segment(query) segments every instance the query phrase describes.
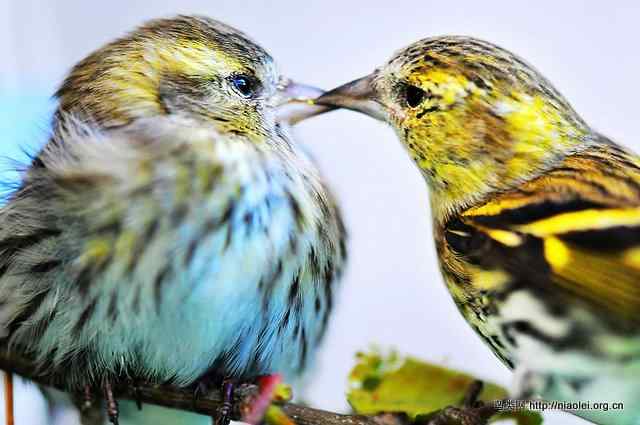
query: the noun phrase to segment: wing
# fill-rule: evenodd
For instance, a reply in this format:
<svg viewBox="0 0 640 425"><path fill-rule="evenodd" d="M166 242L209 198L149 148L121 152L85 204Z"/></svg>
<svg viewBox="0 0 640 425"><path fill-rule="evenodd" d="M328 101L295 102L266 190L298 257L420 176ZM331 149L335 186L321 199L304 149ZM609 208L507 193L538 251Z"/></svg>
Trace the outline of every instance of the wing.
<svg viewBox="0 0 640 425"><path fill-rule="evenodd" d="M448 247L468 265L471 286L480 291L502 291L522 285L540 294L559 310L569 302L602 312L597 315L624 329L636 329L640 322L640 164L638 158L611 143L604 143L566 159L559 167L509 193L504 193L484 204L468 210L447 225L443 235Z"/></svg>

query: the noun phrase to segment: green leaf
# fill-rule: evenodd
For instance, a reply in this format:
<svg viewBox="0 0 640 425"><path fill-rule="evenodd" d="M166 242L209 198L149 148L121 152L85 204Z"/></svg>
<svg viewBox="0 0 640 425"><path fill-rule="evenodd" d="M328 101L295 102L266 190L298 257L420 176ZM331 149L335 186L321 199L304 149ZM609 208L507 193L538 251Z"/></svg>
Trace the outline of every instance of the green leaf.
<svg viewBox="0 0 640 425"><path fill-rule="evenodd" d="M402 357L394 352L385 356L376 351L366 354L361 352L357 356L357 363L351 372L349 379L348 401L357 413L371 415L383 412L406 413L410 418L431 413L448 406L460 405L470 386L477 379L468 374L425 362L412 357ZM536 412L522 410L515 412L501 412L494 420L510 418L515 419L518 425L538 425L542 423L542 416ZM480 399L487 402L506 398L508 393L503 387L485 381Z"/></svg>
<svg viewBox="0 0 640 425"><path fill-rule="evenodd" d="M295 425L292 419L288 417L280 407L276 405L272 405L268 407L263 420L267 425Z"/></svg>

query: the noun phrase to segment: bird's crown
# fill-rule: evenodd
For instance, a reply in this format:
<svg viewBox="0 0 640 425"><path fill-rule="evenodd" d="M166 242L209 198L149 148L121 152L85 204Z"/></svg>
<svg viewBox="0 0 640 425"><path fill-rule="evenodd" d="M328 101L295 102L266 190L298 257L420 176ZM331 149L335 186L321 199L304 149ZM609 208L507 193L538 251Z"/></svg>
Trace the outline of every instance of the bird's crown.
<svg viewBox="0 0 640 425"><path fill-rule="evenodd" d="M137 119L166 115L189 121L203 121L215 124L221 131L260 133L264 102L276 89L278 75L272 59L267 52L238 30L210 18L195 16L179 16L174 18L154 20L94 52L74 67L56 94L59 101L59 107L56 119L61 123L66 115L71 115L105 128L122 127Z"/></svg>

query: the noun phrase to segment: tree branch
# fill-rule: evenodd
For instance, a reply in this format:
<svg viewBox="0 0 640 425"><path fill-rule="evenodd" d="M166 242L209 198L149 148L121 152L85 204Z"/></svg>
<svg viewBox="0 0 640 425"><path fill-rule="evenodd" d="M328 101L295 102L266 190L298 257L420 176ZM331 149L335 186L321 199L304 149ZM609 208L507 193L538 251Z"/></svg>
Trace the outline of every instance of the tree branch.
<svg viewBox="0 0 640 425"><path fill-rule="evenodd" d="M127 399L210 416L215 416L222 403L222 397L219 390L213 390L205 394L200 394L195 400L192 388L180 388L170 385L136 382L135 387L129 382L113 384L114 393L118 399ZM280 408L298 425L379 425L389 422L381 417L373 417L357 415L345 415L312 408L291 403L284 403ZM58 383L53 382L37 372L36 366L28 359L9 352L5 350L0 350L0 369L10 373L16 374L42 385L53 387L63 391L67 390ZM240 417L240 409L243 403L258 391L255 386L249 385L239 387L235 394L235 413L236 419Z"/></svg>

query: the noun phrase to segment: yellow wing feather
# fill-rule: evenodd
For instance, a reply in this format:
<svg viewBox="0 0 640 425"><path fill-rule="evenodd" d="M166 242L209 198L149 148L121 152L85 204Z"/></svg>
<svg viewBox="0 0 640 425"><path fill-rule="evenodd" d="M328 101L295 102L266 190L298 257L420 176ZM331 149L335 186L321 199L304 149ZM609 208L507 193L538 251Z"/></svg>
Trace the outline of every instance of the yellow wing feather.
<svg viewBox="0 0 640 425"><path fill-rule="evenodd" d="M632 155L613 145L604 145L567 159L561 166L511 192L504 193L461 214L460 220L468 235L477 234L475 243L460 244L457 251L464 250L466 246L475 246L483 252L459 252L467 265L470 282L478 290L505 287L504 270L512 276L512 280L520 278L551 290L555 287L567 294L595 307L605 308L624 322L640 323L640 169L635 167L638 162ZM495 286L490 281L496 276L500 276ZM484 243L476 242L484 237Z"/></svg>

